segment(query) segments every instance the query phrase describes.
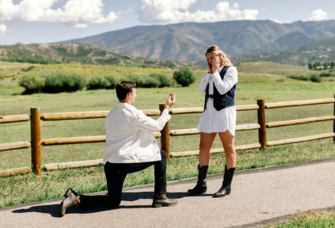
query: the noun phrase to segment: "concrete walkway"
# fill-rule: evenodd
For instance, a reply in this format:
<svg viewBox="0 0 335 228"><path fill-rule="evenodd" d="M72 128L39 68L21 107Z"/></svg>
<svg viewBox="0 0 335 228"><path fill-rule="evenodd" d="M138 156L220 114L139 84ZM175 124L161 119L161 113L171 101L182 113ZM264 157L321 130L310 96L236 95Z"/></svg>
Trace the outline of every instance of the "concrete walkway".
<svg viewBox="0 0 335 228"><path fill-rule="evenodd" d="M21 205L0 209L0 227L126 227L254 227L266 224L279 222L289 218L293 214L314 209L322 209L335 210L335 158L318 161L278 166L236 172L233 182L232 193L228 196L221 198L212 198L212 194L220 188L222 180L222 175L213 175L209 177L207 193L201 196L188 197L186 193L188 188L193 188L196 182L195 178L180 181L168 182L168 197L178 199L178 205L173 207L151 208L153 192L153 185L125 188L123 192L123 201L118 209L110 210L99 209L83 211L74 207L69 208L65 216L61 218L58 217L58 206L62 199Z"/></svg>

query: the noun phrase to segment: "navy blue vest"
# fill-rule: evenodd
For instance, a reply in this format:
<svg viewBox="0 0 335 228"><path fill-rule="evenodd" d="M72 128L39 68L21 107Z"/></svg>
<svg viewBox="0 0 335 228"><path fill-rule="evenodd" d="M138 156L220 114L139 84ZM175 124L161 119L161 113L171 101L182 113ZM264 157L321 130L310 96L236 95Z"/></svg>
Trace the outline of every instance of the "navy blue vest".
<svg viewBox="0 0 335 228"><path fill-rule="evenodd" d="M221 95L218 91L213 82L213 92L214 99L213 97L214 103L214 108L218 111L222 110L224 108L235 105L234 100L235 91L236 87L236 83L226 94ZM209 83L206 88L205 103L204 108L204 112L206 109L207 101L209 97ZM223 80L226 73L229 67L228 65L228 67L224 67L220 73L221 79Z"/></svg>

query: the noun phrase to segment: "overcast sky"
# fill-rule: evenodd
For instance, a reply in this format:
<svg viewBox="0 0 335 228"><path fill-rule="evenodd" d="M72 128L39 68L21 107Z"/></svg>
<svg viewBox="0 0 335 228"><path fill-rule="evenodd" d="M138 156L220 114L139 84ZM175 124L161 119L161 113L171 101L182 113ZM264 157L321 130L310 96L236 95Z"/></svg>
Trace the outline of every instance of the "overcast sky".
<svg viewBox="0 0 335 228"><path fill-rule="evenodd" d="M21 42L26 44L35 43L46 43L85 37L111 31L140 25L169 24L183 22L209 22L233 20L272 20L278 23L289 23L299 21L335 20L335 0L238 0L234 1L206 0L0 0L0 45L9 45Z"/></svg>

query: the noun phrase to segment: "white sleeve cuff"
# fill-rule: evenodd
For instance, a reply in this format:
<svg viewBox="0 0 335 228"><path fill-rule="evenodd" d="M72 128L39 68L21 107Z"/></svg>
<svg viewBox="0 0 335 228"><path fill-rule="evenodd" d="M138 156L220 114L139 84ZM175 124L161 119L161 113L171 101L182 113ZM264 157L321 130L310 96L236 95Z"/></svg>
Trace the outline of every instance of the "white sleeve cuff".
<svg viewBox="0 0 335 228"><path fill-rule="evenodd" d="M167 121L171 119L171 115L169 115L169 110L168 109L164 109L162 113L162 115L166 115L167 116L165 117L169 119Z"/></svg>

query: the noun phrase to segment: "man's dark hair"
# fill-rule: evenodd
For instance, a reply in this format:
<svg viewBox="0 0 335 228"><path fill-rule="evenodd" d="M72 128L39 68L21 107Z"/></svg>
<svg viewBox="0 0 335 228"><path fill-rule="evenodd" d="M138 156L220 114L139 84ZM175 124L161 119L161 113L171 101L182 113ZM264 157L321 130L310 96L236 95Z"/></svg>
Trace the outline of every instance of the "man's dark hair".
<svg viewBox="0 0 335 228"><path fill-rule="evenodd" d="M136 83L128 81L124 81L119 83L116 85L116 92L117 96L120 101L125 99L128 93L131 92L132 92L133 88L137 87L136 86Z"/></svg>

